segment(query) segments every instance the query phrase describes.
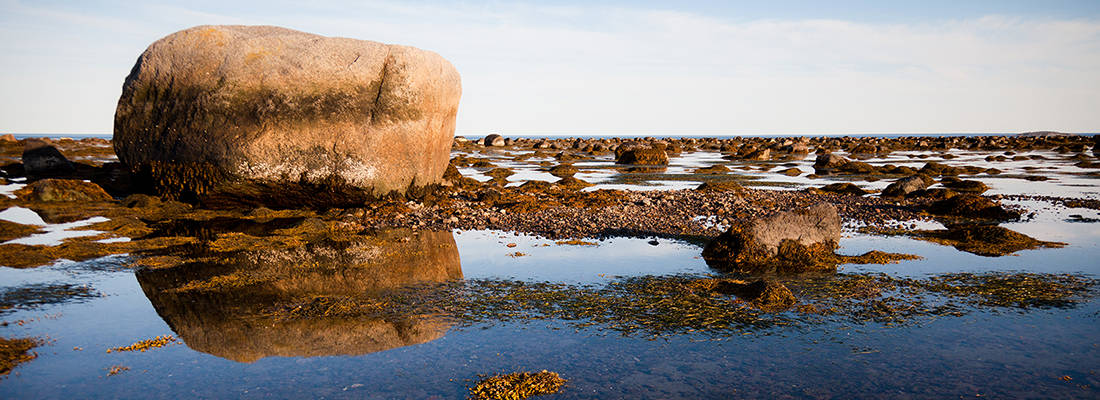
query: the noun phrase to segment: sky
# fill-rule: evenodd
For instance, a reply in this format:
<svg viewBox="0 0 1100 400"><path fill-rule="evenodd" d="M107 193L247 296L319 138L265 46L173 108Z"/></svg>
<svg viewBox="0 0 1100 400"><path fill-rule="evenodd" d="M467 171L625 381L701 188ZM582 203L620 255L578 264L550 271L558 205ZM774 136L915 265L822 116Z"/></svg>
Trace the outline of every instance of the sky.
<svg viewBox="0 0 1100 400"><path fill-rule="evenodd" d="M1100 0L808 1L565 1L561 2L303 1L22 1L0 0L0 133L110 134L123 80L142 51L155 40L191 26L209 24L276 25L318 34L409 45L437 52L454 64L462 76L463 94L458 114L457 135L558 135L628 134L703 135L913 133L1003 133L1033 131L1100 132Z"/></svg>

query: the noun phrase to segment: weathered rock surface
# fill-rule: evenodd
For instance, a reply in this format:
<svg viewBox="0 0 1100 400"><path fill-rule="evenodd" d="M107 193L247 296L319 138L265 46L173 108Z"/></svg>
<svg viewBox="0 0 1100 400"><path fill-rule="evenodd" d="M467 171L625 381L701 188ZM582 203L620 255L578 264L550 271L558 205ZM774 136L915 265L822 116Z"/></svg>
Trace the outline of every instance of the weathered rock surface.
<svg viewBox="0 0 1100 400"><path fill-rule="evenodd" d="M755 219L736 224L704 247L703 258L714 268L749 273L792 273L826 269L830 266L835 270L836 263L825 259L831 257L840 237L841 223L835 205L820 203L805 209L780 213L769 217Z"/></svg>
<svg viewBox="0 0 1100 400"><path fill-rule="evenodd" d="M169 35L155 42L141 55L125 82L115 115L114 147L120 160L162 193L217 203L221 201L295 206L353 204L362 200L439 183L448 161L461 89L459 75L453 66L437 54L411 47L343 38L332 38L272 26L198 26Z"/></svg>

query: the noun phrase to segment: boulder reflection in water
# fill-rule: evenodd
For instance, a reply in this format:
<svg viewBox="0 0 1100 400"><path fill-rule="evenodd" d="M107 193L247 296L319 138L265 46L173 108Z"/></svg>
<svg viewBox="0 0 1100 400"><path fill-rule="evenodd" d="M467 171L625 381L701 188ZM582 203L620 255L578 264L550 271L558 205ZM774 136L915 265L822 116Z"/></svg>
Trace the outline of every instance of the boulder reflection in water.
<svg viewBox="0 0 1100 400"><path fill-rule="evenodd" d="M363 241L314 243L286 250L254 250L238 252L215 263L189 263L173 267L142 269L137 274L138 282L156 310L178 336L192 349L239 362L252 362L268 356L305 356L358 355L427 342L443 336L450 326L446 321L427 315L402 315L384 318L360 318L338 313L314 315L307 318L287 318L278 311L277 305L307 302L336 297L366 301L407 285L442 282L462 278L460 259L453 235L449 232L413 232L405 228L382 232Z"/></svg>

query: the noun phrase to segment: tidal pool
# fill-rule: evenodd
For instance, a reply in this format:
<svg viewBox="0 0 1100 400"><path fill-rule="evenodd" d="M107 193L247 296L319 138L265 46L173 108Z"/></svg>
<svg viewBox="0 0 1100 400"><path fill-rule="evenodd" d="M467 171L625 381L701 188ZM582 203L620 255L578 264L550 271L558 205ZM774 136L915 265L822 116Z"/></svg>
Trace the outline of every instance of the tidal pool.
<svg viewBox="0 0 1100 400"><path fill-rule="evenodd" d="M464 398L479 374L550 369L569 381L561 393L546 398L871 398L894 397L1096 398L1100 393L1100 307L1094 299L1100 266L1100 231L1095 223L1066 222L1069 216L1095 211L1029 205L1038 211L1030 220L1005 225L1042 240L1067 242L1063 249L1026 250L1006 257L984 257L909 238L863 235L849 228L839 250L846 255L878 250L916 254L924 259L885 265L842 265L840 274L820 281L792 279L787 283L807 304L819 293L813 285L867 279L892 285L868 298L895 309L887 312L863 305L831 313L757 313L750 309L726 317L746 324L727 330L694 327L690 307L722 305L741 310L735 297L678 295L676 305L646 303L650 288L667 289L662 284L723 276L706 266L696 245L664 239L617 238L573 244L497 231L419 232L394 231L367 242L340 245L316 244L295 252L244 252L216 261L163 269L130 270L131 256L123 255L30 269L0 268L2 337L41 337L37 359L21 365L0 381L0 397L7 398L424 398ZM1052 299L1019 302L996 292L998 283L1023 280L1084 284L1084 288ZM169 334L180 342L142 352L106 352L112 348ZM962 272L977 291L961 293L925 290ZM683 312L682 323L662 317ZM108 377L113 366L130 368ZM31 304L16 296L44 299Z"/></svg>

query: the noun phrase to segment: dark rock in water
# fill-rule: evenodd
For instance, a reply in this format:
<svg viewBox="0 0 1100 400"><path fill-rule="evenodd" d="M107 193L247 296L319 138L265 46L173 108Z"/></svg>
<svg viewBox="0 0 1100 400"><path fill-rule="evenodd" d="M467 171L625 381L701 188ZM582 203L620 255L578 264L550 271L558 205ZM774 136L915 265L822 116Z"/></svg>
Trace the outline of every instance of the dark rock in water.
<svg viewBox="0 0 1100 400"><path fill-rule="evenodd" d="M452 65L437 54L410 47L343 38L331 38L272 26L200 26L174 33L152 44L138 60L124 84L115 117L114 146L120 161L163 194L199 200L211 204L260 204L283 207L349 205L390 194L401 195L440 183L449 158L461 88L459 75Z"/></svg>
<svg viewBox="0 0 1100 400"><path fill-rule="evenodd" d="M888 197L895 198L904 197L916 191L925 189L935 183L934 179L925 175L919 174L899 179L887 186L881 193L881 197Z"/></svg>
<svg viewBox="0 0 1100 400"><path fill-rule="evenodd" d="M55 147L45 142L36 140L27 140L25 143L25 148L22 154L22 161L25 174L32 178L43 177L51 177L64 176L72 173L75 169L74 165Z"/></svg>
<svg viewBox="0 0 1100 400"><path fill-rule="evenodd" d="M970 180L963 180L953 177L944 177L940 182L944 187L958 191L976 194L980 194L988 190L990 188L980 181Z"/></svg>
<svg viewBox="0 0 1100 400"><path fill-rule="evenodd" d="M490 134L485 137L483 141L485 147L502 147L506 145L505 138L498 134Z"/></svg>
<svg viewBox="0 0 1100 400"><path fill-rule="evenodd" d="M826 192L848 194L860 196L870 193L851 183L833 183L819 188L819 190Z"/></svg>
<svg viewBox="0 0 1100 400"><path fill-rule="evenodd" d="M616 162L618 164L651 165L669 165L669 159L665 151L660 149L649 147L642 147L638 148L634 148L623 151L617 155Z"/></svg>
<svg viewBox="0 0 1100 400"><path fill-rule="evenodd" d="M971 194L962 194L932 203L928 208L928 212L935 215L982 219L1007 220L1019 218L1020 214L1014 211L1004 209L1001 205L988 198Z"/></svg>
<svg viewBox="0 0 1100 400"><path fill-rule="evenodd" d="M387 304L388 294L408 286L440 283L463 278L459 255L451 232L413 232L397 229L380 232L375 237L347 242L340 240L284 249L251 248L210 263L193 262L169 267L140 269L136 274L139 284L158 314L191 349L238 362L252 362L269 356L306 357L365 354L432 341L443 336L451 324L440 318L404 310ZM307 219L294 228L317 223Z"/></svg>
<svg viewBox="0 0 1100 400"><path fill-rule="evenodd" d="M936 201L950 198L958 195L958 193L953 190L944 188L935 188L920 190L910 193L907 197L912 198L922 198L936 200Z"/></svg>
<svg viewBox="0 0 1100 400"><path fill-rule="evenodd" d="M816 175L828 175L838 173L853 173L857 174L864 173L871 173L875 171L874 167L869 164L862 162L848 160L843 157L827 152L823 152L817 156L814 166Z"/></svg>
<svg viewBox="0 0 1100 400"><path fill-rule="evenodd" d="M788 288L780 282L773 280L759 280L732 290L739 297L750 302L759 309L769 312L775 312L785 310L796 304L798 300Z"/></svg>
<svg viewBox="0 0 1100 400"><path fill-rule="evenodd" d="M580 171L577 168L569 164L559 164L549 169L548 171L550 174L560 178L569 177L574 175Z"/></svg>
<svg viewBox="0 0 1100 400"><path fill-rule="evenodd" d="M93 183L78 180L58 179L45 179L34 182L14 193L25 201L56 202L102 202L113 201L112 197L99 186Z"/></svg>
<svg viewBox="0 0 1100 400"><path fill-rule="evenodd" d="M948 230L927 231L917 234L922 238L943 244L950 245L961 251L989 257L1005 256L1021 250L1041 248L1056 248L1063 247L1066 243L1041 241L1003 227L991 225L959 225L948 227Z"/></svg>
<svg viewBox="0 0 1100 400"><path fill-rule="evenodd" d="M840 238L841 222L834 205L821 203L804 209L780 213L773 216L738 223L706 245L702 255L709 265L715 268L746 273L793 273L836 270L836 261L833 253Z"/></svg>

